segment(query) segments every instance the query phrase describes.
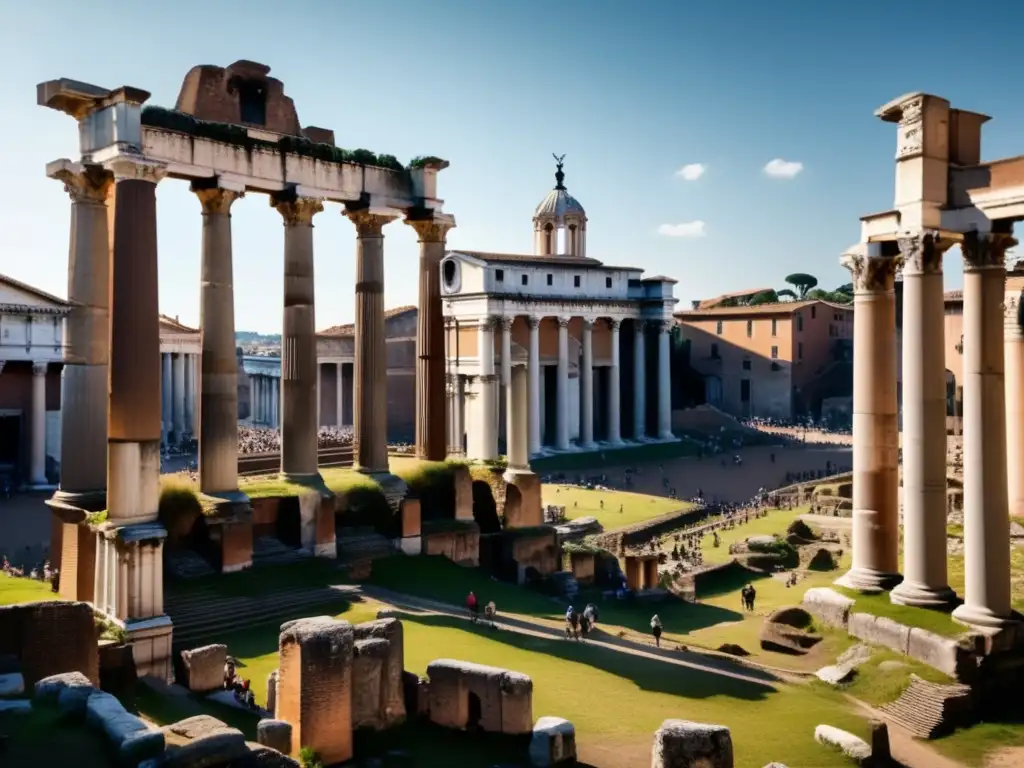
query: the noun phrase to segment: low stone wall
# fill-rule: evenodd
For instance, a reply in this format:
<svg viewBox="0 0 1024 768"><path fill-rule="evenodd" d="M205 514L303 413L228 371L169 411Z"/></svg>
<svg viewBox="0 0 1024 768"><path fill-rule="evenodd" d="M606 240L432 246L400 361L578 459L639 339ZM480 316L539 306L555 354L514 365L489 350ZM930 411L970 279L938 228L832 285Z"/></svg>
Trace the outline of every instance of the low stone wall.
<svg viewBox="0 0 1024 768"><path fill-rule="evenodd" d="M262 498L251 499L252 513L253 536L257 537L266 535L275 536L277 531L278 513L281 499L277 497L266 497Z"/></svg>
<svg viewBox="0 0 1024 768"><path fill-rule="evenodd" d="M573 552L568 555L570 567L573 576L579 584L586 585L592 584L595 579L595 565L596 555L588 552Z"/></svg>
<svg viewBox="0 0 1024 768"><path fill-rule="evenodd" d="M865 613L852 613L849 619L848 630L851 635L868 643L886 647L915 659L963 682L970 682L977 667L977 659L970 649L962 646L957 639L943 636L915 627L908 627L885 617L878 617Z"/></svg>
<svg viewBox="0 0 1024 768"><path fill-rule="evenodd" d="M533 728L532 705L532 680L526 675L499 668L448 659L432 661L427 667L429 712L430 721L443 727L458 729L479 728L486 732L518 735L531 733Z"/></svg>
<svg viewBox="0 0 1024 768"><path fill-rule="evenodd" d="M530 534L520 535L515 535L512 540L512 558L518 565L521 571L531 567L535 569L543 576L548 576L560 570L561 560L557 533L553 527L537 526Z"/></svg>
<svg viewBox="0 0 1024 768"><path fill-rule="evenodd" d="M53 601L20 604L0 607L0 655L13 655L19 659L26 684L31 685L43 678L62 673L76 671L83 673L93 685L99 685L98 635L92 607L84 602Z"/></svg>
<svg viewBox="0 0 1024 768"><path fill-rule="evenodd" d="M470 521L459 521L459 525L453 525L454 521L422 522L422 547L425 555L441 555L460 565L476 568L480 562L480 529L474 522Z"/></svg>
<svg viewBox="0 0 1024 768"><path fill-rule="evenodd" d="M593 540L597 546L621 556L629 547L648 543L651 538L663 536L677 530L695 525L714 513L714 509L704 508L681 510L656 517L649 520L596 536Z"/></svg>

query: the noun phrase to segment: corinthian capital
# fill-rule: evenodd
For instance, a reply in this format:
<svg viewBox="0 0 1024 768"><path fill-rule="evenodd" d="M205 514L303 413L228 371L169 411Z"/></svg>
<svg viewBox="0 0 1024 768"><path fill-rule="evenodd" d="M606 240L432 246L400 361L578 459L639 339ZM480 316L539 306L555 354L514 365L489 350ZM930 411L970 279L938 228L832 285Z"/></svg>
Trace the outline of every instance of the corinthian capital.
<svg viewBox="0 0 1024 768"><path fill-rule="evenodd" d="M113 183L113 175L102 166L96 165L76 163L68 160L60 160L47 165L47 175L63 183L65 192L69 194L74 204L105 204L110 188Z"/></svg>
<svg viewBox="0 0 1024 768"><path fill-rule="evenodd" d="M526 319L528 326L531 330L535 330L539 328L541 320L541 318L533 316L528 316Z"/></svg>
<svg viewBox="0 0 1024 768"><path fill-rule="evenodd" d="M942 272L942 258L944 253L954 243L950 240L943 240L937 232L925 231L901 234L897 240L898 245L903 264L904 274L936 274Z"/></svg>
<svg viewBox="0 0 1024 768"><path fill-rule="evenodd" d="M285 226L291 227L298 226L311 226L313 217L324 210L323 203L320 198L297 196L293 194L289 195L270 196L270 205L282 215Z"/></svg>
<svg viewBox="0 0 1024 768"><path fill-rule="evenodd" d="M357 238L375 238L382 237L382 231L383 227L398 218L397 214L384 210L361 207L354 207L346 206L342 213L356 226Z"/></svg>
<svg viewBox="0 0 1024 768"><path fill-rule="evenodd" d="M900 266L901 259L871 252L875 249L869 245L863 252L856 252L845 254L840 263L850 271L855 292L876 292L892 290L896 272Z"/></svg>
<svg viewBox="0 0 1024 768"><path fill-rule="evenodd" d="M976 232L965 233L961 247L965 270L971 271L993 269L1005 269L1005 258L1006 250L1017 243L1009 234L995 233L980 233Z"/></svg>
<svg viewBox="0 0 1024 768"><path fill-rule="evenodd" d="M448 231L456 226L454 217L446 215L441 215L428 218L407 218L403 221L415 230L419 237L419 243L444 243Z"/></svg>
<svg viewBox="0 0 1024 768"><path fill-rule="evenodd" d="M107 161L102 165L113 174L115 182L138 180L156 184L167 176L167 168L165 164L148 159L141 155L135 155L121 154Z"/></svg>
<svg viewBox="0 0 1024 768"><path fill-rule="evenodd" d="M230 215L230 208L234 201L243 197L245 193L213 186L209 187L202 187L193 183L190 188L197 196L201 204L203 215Z"/></svg>
<svg viewBox="0 0 1024 768"><path fill-rule="evenodd" d="M611 331L619 331L622 323L621 319L608 319L608 326Z"/></svg>

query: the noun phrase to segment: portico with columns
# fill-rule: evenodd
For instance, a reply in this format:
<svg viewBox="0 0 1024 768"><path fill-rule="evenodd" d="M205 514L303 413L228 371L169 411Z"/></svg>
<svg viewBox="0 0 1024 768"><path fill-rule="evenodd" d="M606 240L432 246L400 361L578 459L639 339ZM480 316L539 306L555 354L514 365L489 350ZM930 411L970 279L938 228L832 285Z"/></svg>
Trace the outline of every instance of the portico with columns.
<svg viewBox="0 0 1024 768"><path fill-rule="evenodd" d="M875 116L897 125L895 208L862 218L861 240L842 257L852 274L855 288L853 547L853 567L838 583L864 591L890 590L893 603L938 608L956 605L953 617L989 634L1021 627L1011 610L1008 500L1018 495L1024 458L1019 449L1021 429L1020 388L1024 366L1020 353L1019 308L1006 286L1005 251L1014 244L1011 225L1024 214L1024 159L981 161L981 129L988 116L952 108L947 99L913 92L882 106ZM946 412L943 324L943 255L958 246L963 256L963 451L965 592L959 599L949 587L946 538ZM899 572L900 533L894 277L901 270L903 278L902 356L903 574Z"/></svg>
<svg viewBox="0 0 1024 768"><path fill-rule="evenodd" d="M199 330L182 324L177 319L160 315L161 394L161 414L162 424L161 443L164 448L175 447L192 438L199 439L199 396L201 353L201 335Z"/></svg>
<svg viewBox="0 0 1024 768"><path fill-rule="evenodd" d="M151 94L130 86L112 90L64 78L38 85L37 103L71 116L78 124L80 158L50 162L46 173L73 191L88 189L86 204L74 194L69 279L79 337L64 362L81 366L82 375L65 381L64 398L83 407L61 409L65 435L75 434L79 443L63 442L61 461L107 515L106 523L93 529L72 494L57 495L53 501L91 551L95 577L90 591L84 569L68 586L128 631L139 673L170 679L171 621L163 612L162 549L165 532L157 520L161 443L196 431L189 417L198 411L200 491L213 502L248 508L237 482L237 371L233 303L231 207L244 194L265 194L283 222L284 319L280 382L260 389L261 417L279 422L282 431L281 475L326 492L317 469L318 372L314 298L313 221L333 201L355 225L357 241L354 412L358 469L376 476L398 501L405 487L389 473L387 453L383 286L385 225L401 218L450 228L455 223L436 196L436 176L448 163L436 158L417 159L404 168L392 157L345 152L335 146L332 130L300 126L293 104L264 65L242 60L226 68L200 65L187 74L174 110L143 106ZM158 306L156 185L173 179L188 181L198 201L196 226L202 228L201 333L199 356L183 345L161 358ZM95 445L106 458L88 479L76 467L96 461L82 446ZM445 423L444 411L424 413L425 421ZM424 237L423 249L436 251L436 242ZM198 393L188 385L198 376ZM444 366L438 357L428 367Z"/></svg>

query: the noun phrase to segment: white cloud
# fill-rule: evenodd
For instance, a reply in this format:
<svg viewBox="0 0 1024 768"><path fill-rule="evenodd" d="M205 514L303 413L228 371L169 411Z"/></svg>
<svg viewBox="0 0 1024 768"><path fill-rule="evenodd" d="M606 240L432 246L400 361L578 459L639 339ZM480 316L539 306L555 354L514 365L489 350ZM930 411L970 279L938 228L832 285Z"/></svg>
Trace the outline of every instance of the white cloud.
<svg viewBox="0 0 1024 768"><path fill-rule="evenodd" d="M675 224L663 224L659 226L658 231L660 235L671 237L690 238L697 238L704 237L706 233L705 223L699 219L694 221L686 222Z"/></svg>
<svg viewBox="0 0 1024 768"><path fill-rule="evenodd" d="M707 170L707 166L701 163L692 163L682 166L676 173L676 175L687 181L695 181L702 177Z"/></svg>
<svg viewBox="0 0 1024 768"><path fill-rule="evenodd" d="M764 173L770 177L782 179L789 179L793 178L803 171L803 162L793 161L787 161L780 158L776 158L767 163L764 167Z"/></svg>

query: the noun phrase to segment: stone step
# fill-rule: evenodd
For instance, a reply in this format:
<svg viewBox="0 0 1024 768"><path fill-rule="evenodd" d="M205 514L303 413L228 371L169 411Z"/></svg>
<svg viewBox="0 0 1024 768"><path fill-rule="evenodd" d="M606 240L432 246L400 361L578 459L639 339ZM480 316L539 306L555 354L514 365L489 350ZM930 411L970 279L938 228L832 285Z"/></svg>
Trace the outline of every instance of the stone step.
<svg viewBox="0 0 1024 768"><path fill-rule="evenodd" d="M164 551L164 571L170 578L185 580L211 576L216 573L212 566L199 554L191 550L179 550L175 551Z"/></svg>
<svg viewBox="0 0 1024 768"><path fill-rule="evenodd" d="M880 709L887 718L906 729L918 738L931 739L952 727L952 710L963 709L970 694L970 687L958 684L944 685L925 681L913 674L910 685L896 701L881 706Z"/></svg>

